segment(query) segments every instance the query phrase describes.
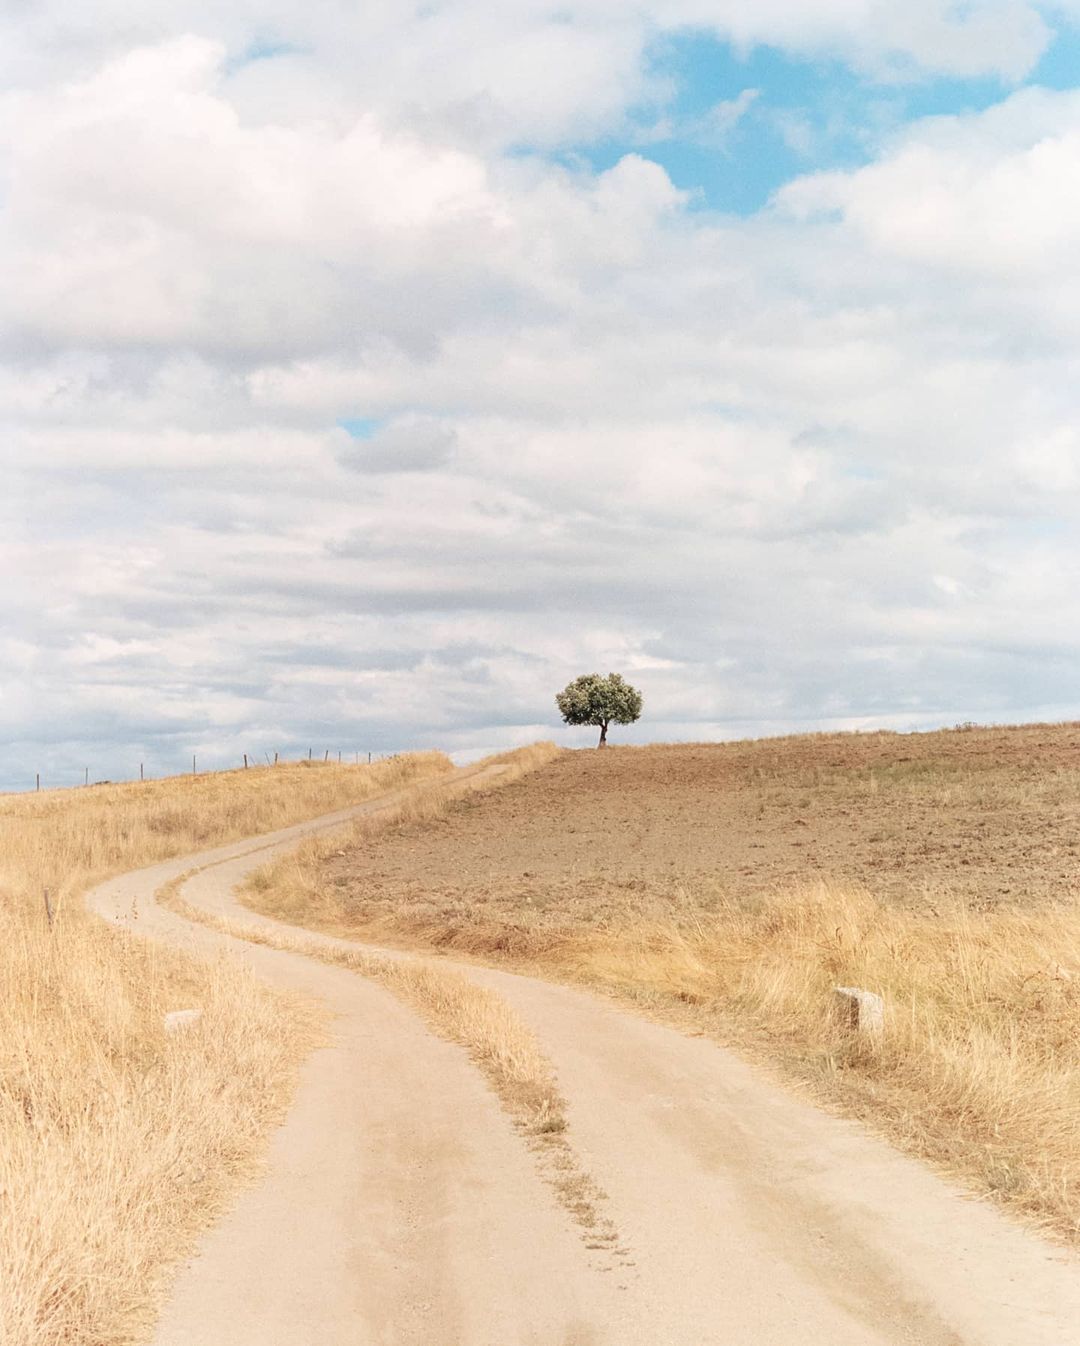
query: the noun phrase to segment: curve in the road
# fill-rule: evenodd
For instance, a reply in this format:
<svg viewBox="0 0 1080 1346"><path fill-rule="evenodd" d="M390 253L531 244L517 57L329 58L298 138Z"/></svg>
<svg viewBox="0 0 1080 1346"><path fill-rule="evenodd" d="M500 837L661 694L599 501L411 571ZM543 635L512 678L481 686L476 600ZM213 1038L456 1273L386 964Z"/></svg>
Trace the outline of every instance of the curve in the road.
<svg viewBox="0 0 1080 1346"><path fill-rule="evenodd" d="M191 870L183 899L213 916L294 935L294 931L238 906L232 892L251 869L313 834L396 802L396 795L257 839L173 861L110 881L91 894L91 905L109 920L126 923L137 908L139 933L191 950L233 949L270 983L319 997L335 1012L333 1040L307 1060L289 1117L274 1137L265 1176L204 1240L198 1256L180 1272L154 1346L713 1346L1074 1346L1080 1339L1080 1263L962 1193L854 1125L820 1113L716 1045L632 1016L582 992L491 969L468 967L468 976L502 994L534 1031L558 1070L576 1151L603 1191L628 1258L619 1263L586 1249L526 1147L465 1053L427 1030L415 1014L375 982L295 952L247 942L185 919L155 902L158 889ZM458 773L455 789L478 783L476 771Z"/></svg>

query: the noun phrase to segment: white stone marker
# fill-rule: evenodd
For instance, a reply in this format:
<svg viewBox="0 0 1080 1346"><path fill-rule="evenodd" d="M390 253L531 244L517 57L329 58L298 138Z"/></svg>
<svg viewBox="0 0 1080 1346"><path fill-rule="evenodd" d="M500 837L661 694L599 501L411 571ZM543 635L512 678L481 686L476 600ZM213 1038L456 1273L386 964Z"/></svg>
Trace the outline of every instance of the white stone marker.
<svg viewBox="0 0 1080 1346"><path fill-rule="evenodd" d="M882 997L870 991L849 987L835 987L834 993L838 999L842 1013L852 1028L861 1033L878 1034L884 1028L885 1006Z"/></svg>
<svg viewBox="0 0 1080 1346"><path fill-rule="evenodd" d="M194 1025L201 1019L203 1011L197 1008L174 1011L166 1014L163 1021L165 1032L170 1035Z"/></svg>

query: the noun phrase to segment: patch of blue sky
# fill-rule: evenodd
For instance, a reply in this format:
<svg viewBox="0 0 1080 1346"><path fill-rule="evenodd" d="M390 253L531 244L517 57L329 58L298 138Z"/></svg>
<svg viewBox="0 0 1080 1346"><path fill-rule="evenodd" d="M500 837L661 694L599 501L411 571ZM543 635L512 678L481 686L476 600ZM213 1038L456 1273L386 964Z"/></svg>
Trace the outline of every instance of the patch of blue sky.
<svg viewBox="0 0 1080 1346"><path fill-rule="evenodd" d="M755 422L761 419L759 412L743 405L712 401L704 401L694 403L695 409L699 413L718 417L730 422Z"/></svg>
<svg viewBox="0 0 1080 1346"><path fill-rule="evenodd" d="M1063 90L1080 88L1080 26L1059 27L1055 41L1048 47L1039 64L1026 83L1038 84L1048 88Z"/></svg>
<svg viewBox="0 0 1080 1346"><path fill-rule="evenodd" d="M233 74L250 65L279 58L304 54L304 48L288 43L278 41L269 37L263 37L256 39L241 51L229 57L226 66L227 74Z"/></svg>
<svg viewBox="0 0 1080 1346"><path fill-rule="evenodd" d="M841 475L853 480L873 483L887 481L888 473L879 466L859 462L857 463L850 463L841 469Z"/></svg>
<svg viewBox="0 0 1080 1346"><path fill-rule="evenodd" d="M636 108L623 132L614 138L569 147L567 162L583 161L600 172L632 152L661 163L677 187L689 193L691 208L746 215L758 212L783 184L807 172L857 167L872 160L886 141L906 124L924 117L979 112L1008 96L1012 87L995 78L957 79L923 76L906 80L875 81L832 59L797 59L767 46L744 53L708 34L693 33L664 38L649 55L658 84L673 93L667 104ZM1080 33L1064 29L1027 81L1057 88L1080 86Z"/></svg>
<svg viewBox="0 0 1080 1346"><path fill-rule="evenodd" d="M384 423L380 418L357 417L340 419L337 424L346 431L353 439L367 440L371 439Z"/></svg>

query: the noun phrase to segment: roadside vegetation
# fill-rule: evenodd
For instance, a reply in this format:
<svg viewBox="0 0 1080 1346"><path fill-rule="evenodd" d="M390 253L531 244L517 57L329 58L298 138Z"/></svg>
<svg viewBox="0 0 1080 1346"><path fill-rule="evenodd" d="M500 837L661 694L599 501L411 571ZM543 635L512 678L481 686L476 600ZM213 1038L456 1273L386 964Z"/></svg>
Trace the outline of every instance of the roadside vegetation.
<svg viewBox="0 0 1080 1346"><path fill-rule="evenodd" d="M450 770L442 754L421 754L357 767L307 763L133 784L0 797L0 1340L7 1346L109 1346L142 1339L171 1264L220 1210L231 1189L257 1165L264 1139L287 1105L297 1066L319 1032L313 1008L264 989L232 961L209 963L168 952L106 926L82 910L80 894L111 875L297 822ZM163 1032L162 1015L193 1004L204 1008L200 1026L171 1038Z"/></svg>
<svg viewBox="0 0 1080 1346"><path fill-rule="evenodd" d="M449 953L592 985L771 1062L829 1104L868 1121L887 1136L1068 1239L1080 1240L1080 917L1075 819L1080 801L1080 725L908 735L848 735L564 754L509 788L358 834L352 846L319 842L253 875L246 900L262 912L341 935ZM854 985L882 994L887 1006L886 1030L877 1037L854 1036L834 1009L835 986Z"/></svg>

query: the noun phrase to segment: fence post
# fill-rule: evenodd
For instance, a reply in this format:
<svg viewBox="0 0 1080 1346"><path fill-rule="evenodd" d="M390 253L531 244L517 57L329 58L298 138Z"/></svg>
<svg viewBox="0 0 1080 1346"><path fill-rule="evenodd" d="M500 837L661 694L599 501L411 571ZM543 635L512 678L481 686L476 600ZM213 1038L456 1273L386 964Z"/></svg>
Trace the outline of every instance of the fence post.
<svg viewBox="0 0 1080 1346"><path fill-rule="evenodd" d="M41 786L40 773L36 773L36 790L40 792Z"/></svg>
<svg viewBox="0 0 1080 1346"><path fill-rule="evenodd" d="M192 762L192 771L193 775L197 774L196 757L193 753Z"/></svg>
<svg viewBox="0 0 1080 1346"><path fill-rule="evenodd" d="M244 770L248 769L248 757L247 753L243 753L244 763Z"/></svg>
<svg viewBox="0 0 1080 1346"><path fill-rule="evenodd" d="M84 769L84 786L88 786L88 767Z"/></svg>
<svg viewBox="0 0 1080 1346"><path fill-rule="evenodd" d="M144 773L144 763L140 763L140 781L144 781L145 778Z"/></svg>
<svg viewBox="0 0 1080 1346"><path fill-rule="evenodd" d="M277 751L275 751L274 758L274 765L276 766L278 763L279 755Z"/></svg>

